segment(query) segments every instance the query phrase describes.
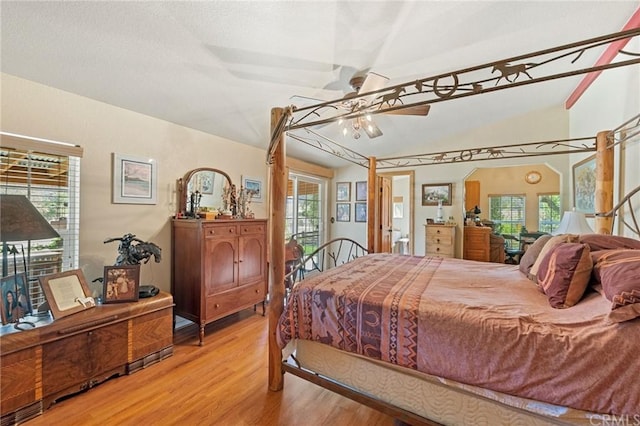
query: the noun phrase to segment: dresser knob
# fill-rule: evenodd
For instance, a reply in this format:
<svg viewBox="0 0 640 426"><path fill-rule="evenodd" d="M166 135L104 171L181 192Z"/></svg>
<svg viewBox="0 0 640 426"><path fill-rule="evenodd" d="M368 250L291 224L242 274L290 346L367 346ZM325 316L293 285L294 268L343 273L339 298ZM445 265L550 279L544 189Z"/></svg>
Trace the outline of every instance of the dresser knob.
<svg viewBox="0 0 640 426"><path fill-rule="evenodd" d="M258 294L261 292L259 291L261 290L257 289L254 291Z"/></svg>
<svg viewBox="0 0 640 426"><path fill-rule="evenodd" d="M440 243L440 239L435 240L438 242L436 243Z"/></svg>
<svg viewBox="0 0 640 426"><path fill-rule="evenodd" d="M440 230L439 229L435 232L438 234L440 234Z"/></svg>
<svg viewBox="0 0 640 426"><path fill-rule="evenodd" d="M219 308L220 306L221 305L216 303L214 306L215 308Z"/></svg>
<svg viewBox="0 0 640 426"><path fill-rule="evenodd" d="M440 251L440 248L438 247L437 246L436 251Z"/></svg>

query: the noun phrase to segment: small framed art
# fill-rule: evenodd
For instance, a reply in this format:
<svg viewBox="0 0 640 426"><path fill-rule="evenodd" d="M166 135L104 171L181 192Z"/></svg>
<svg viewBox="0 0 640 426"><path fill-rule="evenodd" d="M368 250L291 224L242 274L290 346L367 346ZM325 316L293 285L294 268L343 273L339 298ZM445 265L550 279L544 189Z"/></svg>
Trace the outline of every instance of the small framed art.
<svg viewBox="0 0 640 426"><path fill-rule="evenodd" d="M452 191L452 183L446 183L444 184L422 184L422 206L437 206L441 200L443 205L448 206L452 206L452 201L451 197Z"/></svg>
<svg viewBox="0 0 640 426"><path fill-rule="evenodd" d="M368 190L367 181L357 181L355 184L356 192L356 196L355 201L366 201L367 199L367 192Z"/></svg>
<svg viewBox="0 0 640 426"><path fill-rule="evenodd" d="M152 159L113 153L113 186L112 190L113 194L112 203L136 204L156 204L157 194L157 165L156 161Z"/></svg>
<svg viewBox="0 0 640 426"><path fill-rule="evenodd" d="M103 303L117 303L138 301L139 295L140 265L121 265L117 266L104 266L103 293Z"/></svg>
<svg viewBox="0 0 640 426"><path fill-rule="evenodd" d="M242 184L244 188L252 194L251 198L251 202L263 202L263 183L261 179L252 177L242 176Z"/></svg>
<svg viewBox="0 0 640 426"><path fill-rule="evenodd" d="M336 201L350 201L351 199L351 182L338 182L336 185Z"/></svg>
<svg viewBox="0 0 640 426"><path fill-rule="evenodd" d="M356 202L355 205L355 222L366 222L367 220L367 203L363 202Z"/></svg>
<svg viewBox="0 0 640 426"><path fill-rule="evenodd" d="M337 203L336 206L336 221L341 222L350 222L350 213L351 215L350 208L350 203Z"/></svg>
<svg viewBox="0 0 640 426"><path fill-rule="evenodd" d="M94 300L90 297L91 293L84 277L82 270L78 269L39 277L39 281L49 305L53 318L56 319L96 306Z"/></svg>
<svg viewBox="0 0 640 426"><path fill-rule="evenodd" d="M2 277L0 283L1 304L0 305L0 315L3 325L9 323L16 322L21 318L31 313L31 306L28 289L28 284L24 272L10 276Z"/></svg>
<svg viewBox="0 0 640 426"><path fill-rule="evenodd" d="M573 199L575 210L590 215L595 214L595 197L596 175L596 156L592 155L572 166L573 182Z"/></svg>

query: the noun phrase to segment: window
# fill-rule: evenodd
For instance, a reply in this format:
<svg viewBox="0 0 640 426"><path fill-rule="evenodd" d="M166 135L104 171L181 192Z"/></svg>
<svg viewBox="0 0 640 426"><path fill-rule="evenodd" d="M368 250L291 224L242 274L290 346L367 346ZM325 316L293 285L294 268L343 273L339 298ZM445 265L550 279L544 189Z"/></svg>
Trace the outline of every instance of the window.
<svg viewBox="0 0 640 426"><path fill-rule="evenodd" d="M287 188L285 236L286 241L293 236L304 249L305 255L309 254L323 243L323 213L326 209L324 193L325 193L326 182L321 179L290 173Z"/></svg>
<svg viewBox="0 0 640 426"><path fill-rule="evenodd" d="M558 226L561 218L560 207L560 195L556 193L550 194L538 194L538 231L541 232L552 233Z"/></svg>
<svg viewBox="0 0 640 426"><path fill-rule="evenodd" d="M525 225L525 203L526 197L523 195L493 195L489 196L490 210L490 219L495 225L494 229L496 233L511 235L518 238L521 230ZM507 239L508 248L518 248L519 244L518 240Z"/></svg>
<svg viewBox="0 0 640 426"><path fill-rule="evenodd" d="M79 179L81 147L2 133L2 148L0 148L0 193L5 194L25 195L59 234L60 238L32 241L14 241L8 242L10 246L16 245L18 261L4 261L3 274L10 275L28 270L30 300L34 310L45 301L39 285L38 276L77 268L79 253Z"/></svg>

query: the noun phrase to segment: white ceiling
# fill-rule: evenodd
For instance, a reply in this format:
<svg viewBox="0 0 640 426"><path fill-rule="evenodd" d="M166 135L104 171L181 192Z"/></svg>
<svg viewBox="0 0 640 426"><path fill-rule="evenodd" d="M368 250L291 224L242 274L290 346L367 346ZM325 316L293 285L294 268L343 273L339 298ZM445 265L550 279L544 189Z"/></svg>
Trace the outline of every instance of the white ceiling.
<svg viewBox="0 0 640 426"><path fill-rule="evenodd" d="M181 1L131 2L109 1L72 2L2 1L1 6L1 65L3 72L263 149L269 145L270 108L299 102L293 95L329 100L340 98L348 88L348 81L354 71L368 69L389 77L391 85L620 31L639 6L639 1L344 1ZM396 141L402 141L405 152L436 152L430 142L460 131L545 107L561 105L582 78L578 76L548 83L543 90L531 86L434 104L428 117L380 117L377 121L385 136L372 140L346 141L347 145L362 153L383 156L399 150ZM336 160L289 143L288 154L327 165L339 165ZM591 53L588 64L593 64L600 53ZM329 125L322 130L331 133L337 125Z"/></svg>

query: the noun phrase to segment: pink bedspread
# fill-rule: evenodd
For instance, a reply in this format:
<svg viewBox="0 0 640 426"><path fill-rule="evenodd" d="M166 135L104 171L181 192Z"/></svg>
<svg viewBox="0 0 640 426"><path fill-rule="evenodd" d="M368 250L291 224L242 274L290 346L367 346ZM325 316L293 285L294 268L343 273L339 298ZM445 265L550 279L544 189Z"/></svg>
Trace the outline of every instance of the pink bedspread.
<svg viewBox="0 0 640 426"><path fill-rule="evenodd" d="M322 342L338 348L430 374L505 393L597 413L633 416L640 414L640 320L610 325L604 321L611 304L598 294L590 291L577 305L567 309L553 309L536 286L519 272L516 266L451 259L372 254L305 280L295 287L279 323L278 340L282 347L291 339L306 339Z"/></svg>

